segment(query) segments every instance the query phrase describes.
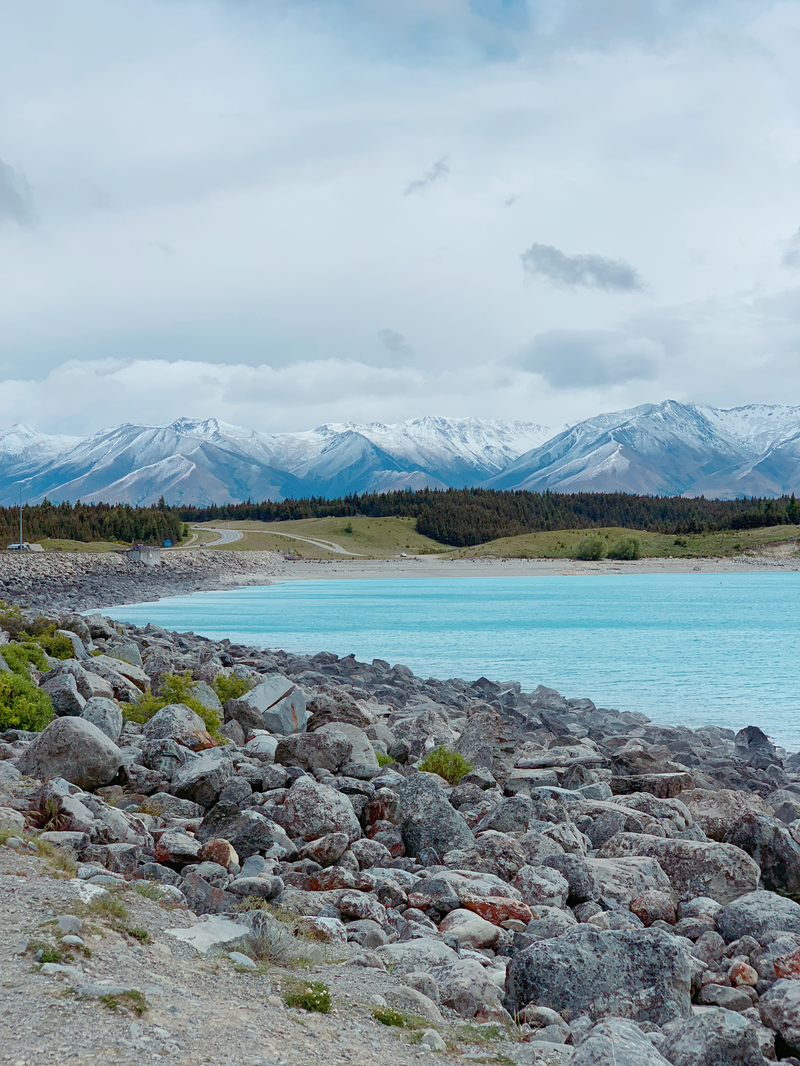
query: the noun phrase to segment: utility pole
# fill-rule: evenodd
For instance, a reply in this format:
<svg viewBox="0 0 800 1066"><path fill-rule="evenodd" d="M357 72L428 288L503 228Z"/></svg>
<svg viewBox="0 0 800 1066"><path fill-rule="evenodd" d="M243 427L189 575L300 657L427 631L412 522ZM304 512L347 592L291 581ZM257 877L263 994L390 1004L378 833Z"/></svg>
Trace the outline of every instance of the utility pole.
<svg viewBox="0 0 800 1066"><path fill-rule="evenodd" d="M23 479L18 482L20 486L19 493L19 539L20 551L23 543L23 526L22 503L22 493L23 485L33 479L29 478L27 479Z"/></svg>

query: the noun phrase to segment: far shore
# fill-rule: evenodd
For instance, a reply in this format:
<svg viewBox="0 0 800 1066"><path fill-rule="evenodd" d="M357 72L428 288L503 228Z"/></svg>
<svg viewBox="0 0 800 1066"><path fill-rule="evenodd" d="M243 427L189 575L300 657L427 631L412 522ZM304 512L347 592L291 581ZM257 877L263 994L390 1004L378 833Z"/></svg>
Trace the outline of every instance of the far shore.
<svg viewBox="0 0 800 1066"><path fill-rule="evenodd" d="M361 579L491 577L503 576L512 577L587 576L629 574L711 574L800 572L800 556L786 556L749 555L736 557L681 559L648 558L632 561L605 560L597 562L557 559L504 559L500 558L444 559L433 556L414 556L398 559L301 560L282 562L268 583L309 580L348 580Z"/></svg>

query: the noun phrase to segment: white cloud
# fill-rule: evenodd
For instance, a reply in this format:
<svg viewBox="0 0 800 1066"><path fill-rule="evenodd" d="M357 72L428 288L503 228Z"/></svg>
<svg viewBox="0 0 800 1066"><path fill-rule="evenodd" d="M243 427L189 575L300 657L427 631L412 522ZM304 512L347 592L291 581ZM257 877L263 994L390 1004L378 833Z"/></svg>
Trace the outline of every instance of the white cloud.
<svg viewBox="0 0 800 1066"><path fill-rule="evenodd" d="M293 430L331 419L396 419L427 412L523 417L554 423L665 396L708 402L782 401L797 384L798 301L785 287L793 263L800 118L795 88L800 20L798 4L644 0L640 3L450 0L285 2L105 0L45 1L8 10L0 47L0 91L5 90L3 155L35 192L36 226L5 225L0 259L2 362L0 369L0 426L24 418L47 430L207 413L246 424ZM612 294L581 284L558 287L526 284L518 254L533 241L544 248L586 250L616 266L632 263L649 286L643 293L633 273ZM572 384L554 361L511 365L509 356L566 331L583 346ZM425 195L401 195L413 175L430 189ZM452 160L446 182L441 152Z"/></svg>

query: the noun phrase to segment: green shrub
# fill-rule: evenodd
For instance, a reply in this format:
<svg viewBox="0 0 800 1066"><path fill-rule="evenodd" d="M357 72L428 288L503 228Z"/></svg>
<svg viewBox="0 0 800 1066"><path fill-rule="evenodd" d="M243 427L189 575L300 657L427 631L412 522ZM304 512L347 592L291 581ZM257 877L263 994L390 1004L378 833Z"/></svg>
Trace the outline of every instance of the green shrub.
<svg viewBox="0 0 800 1066"><path fill-rule="evenodd" d="M123 707L123 717L127 720L143 725L165 706L175 703L181 703L189 707L203 720L206 730L217 740L227 742L220 732L221 719L218 711L201 703L192 692L191 687L194 682L189 671L179 675L165 675L160 681L160 695L156 696L149 688L136 702Z"/></svg>
<svg viewBox="0 0 800 1066"><path fill-rule="evenodd" d="M416 1030L430 1028L430 1022L420 1016L388 1007L381 1007L373 1008L372 1015L377 1021L384 1025Z"/></svg>
<svg viewBox="0 0 800 1066"><path fill-rule="evenodd" d="M284 992L284 1001L288 1007L328 1014L331 1009L331 1001L329 989L323 982L301 982Z"/></svg>
<svg viewBox="0 0 800 1066"><path fill-rule="evenodd" d="M74 649L70 639L56 632L57 624L53 621L43 617L24 619L19 607L10 605L0 600L0 627L8 632L13 640L25 643L34 642L44 648L54 657L62 659L74 657Z"/></svg>
<svg viewBox="0 0 800 1066"><path fill-rule="evenodd" d="M620 537L614 544L608 552L608 557L613 559L622 560L636 560L641 558L642 554L642 545L639 537L632 535Z"/></svg>
<svg viewBox="0 0 800 1066"><path fill-rule="evenodd" d="M40 645L34 642L27 641L20 643L13 643L0 647L0 653L13 672L28 674L27 666L31 664L44 673L48 668L44 653Z"/></svg>
<svg viewBox="0 0 800 1066"><path fill-rule="evenodd" d="M0 672L0 731L14 728L37 732L42 730L52 719L54 714L51 700L45 691L37 687L27 675L16 672Z"/></svg>
<svg viewBox="0 0 800 1066"><path fill-rule="evenodd" d="M576 549L575 555L575 559L597 561L602 560L606 555L606 544L604 539L600 533L590 533L580 541Z"/></svg>
<svg viewBox="0 0 800 1066"><path fill-rule="evenodd" d="M212 686L223 705L229 698L239 699L254 686L254 681L250 678L241 678L234 675L229 675L219 674L215 679Z"/></svg>
<svg viewBox="0 0 800 1066"><path fill-rule="evenodd" d="M436 748L425 757L419 765L419 770L437 774L454 786L458 784L462 777L473 770L473 764L464 759L459 753L448 749L443 745Z"/></svg>
<svg viewBox="0 0 800 1066"><path fill-rule="evenodd" d="M63 660L73 658L75 654L74 647L69 638L62 634L55 631L55 625L52 629L36 637L36 640L52 657Z"/></svg>
<svg viewBox="0 0 800 1066"><path fill-rule="evenodd" d="M390 755L379 752L376 752L376 758L378 763L381 767L392 764L395 761Z"/></svg>

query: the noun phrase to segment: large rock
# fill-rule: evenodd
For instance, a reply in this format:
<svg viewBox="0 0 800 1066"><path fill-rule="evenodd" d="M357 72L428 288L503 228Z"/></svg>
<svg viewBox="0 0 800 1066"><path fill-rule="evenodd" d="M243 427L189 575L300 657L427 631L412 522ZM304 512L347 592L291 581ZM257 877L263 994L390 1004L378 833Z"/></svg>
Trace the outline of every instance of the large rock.
<svg viewBox="0 0 800 1066"><path fill-rule="evenodd" d="M266 851L276 844L283 848L287 858L295 852L294 847L283 829L255 809L248 809L241 811L232 803L220 803L210 811L197 831L197 839L203 843L216 839L224 839L233 847L240 859L244 860L251 855Z"/></svg>
<svg viewBox="0 0 800 1066"><path fill-rule="evenodd" d="M680 798L692 813L695 821L711 840L722 842L730 828L746 814L770 814L771 812L761 797L755 793L725 789L713 791L701 789L682 791Z"/></svg>
<svg viewBox="0 0 800 1066"><path fill-rule="evenodd" d="M93 724L115 743L118 741L122 729L123 721L121 710L116 702L110 699L99 696L94 696L87 700L82 712L82 717Z"/></svg>
<svg viewBox="0 0 800 1066"><path fill-rule="evenodd" d="M671 885L669 879L656 859L644 857L627 857L614 859L590 858L585 859L587 866L593 873L599 885L601 897L620 906L627 908L632 900L649 891L671 892Z"/></svg>
<svg viewBox="0 0 800 1066"><path fill-rule="evenodd" d="M685 949L677 939L660 930L600 931L586 925L581 925L556 938L539 941L516 955L508 967L506 986L506 1005L513 1015L531 1003L548 1007L559 1012L567 1010L572 1018L585 1013L594 1019L616 1016L659 1025L690 1014L690 961Z"/></svg>
<svg viewBox="0 0 800 1066"><path fill-rule="evenodd" d="M762 1023L777 1032L785 1045L785 1052L800 1057L800 980L792 979L780 979L760 998L759 1007Z"/></svg>
<svg viewBox="0 0 800 1066"><path fill-rule="evenodd" d="M81 718L69 716L56 719L35 739L17 761L17 767L24 774L45 779L61 777L87 791L109 784L117 774L123 760L121 750L97 726Z"/></svg>
<svg viewBox="0 0 800 1066"><path fill-rule="evenodd" d="M298 766L305 770L324 769L331 771L338 771L351 754L353 749L352 743L342 731L326 729L311 733L295 733L280 740L275 751L274 761L285 766Z"/></svg>
<svg viewBox="0 0 800 1066"><path fill-rule="evenodd" d="M454 849L470 848L474 841L473 835L464 819L451 805L443 790L430 774L418 773L405 780L399 789L399 803L400 823L406 854L416 857L424 848L432 848L441 856Z"/></svg>
<svg viewBox="0 0 800 1066"><path fill-rule="evenodd" d="M717 929L728 943L747 935L752 936L758 940L769 930L782 931L800 934L800 904L768 891L755 891L739 897L725 906L717 915Z"/></svg>
<svg viewBox="0 0 800 1066"><path fill-rule="evenodd" d="M671 1066L763 1066L764 1062L756 1031L747 1019L732 1010L711 1008L689 1019L677 1021L666 1027L667 1038L660 1048Z"/></svg>
<svg viewBox="0 0 800 1066"><path fill-rule="evenodd" d="M351 751L341 768L341 772L348 776L367 780L377 776L380 770L376 755L371 743L364 730L350 723L337 723L324 725L316 731L320 734L340 732L351 742Z"/></svg>
<svg viewBox="0 0 800 1066"><path fill-rule="evenodd" d="M191 800L206 808L212 807L217 800L224 784L233 774L233 764L225 749L219 747L210 749L179 767L173 775L170 789L177 797Z"/></svg>
<svg viewBox="0 0 800 1066"><path fill-rule="evenodd" d="M599 849L596 855L601 858L614 858L630 855L656 858L663 869L679 899L687 900L706 895L724 904L759 887L760 870L755 862L742 850L729 844L677 839L656 838L643 834L619 833Z"/></svg>
<svg viewBox="0 0 800 1066"><path fill-rule="evenodd" d="M143 727L143 733L148 740L168 739L184 736L190 733L204 731L206 726L202 718L184 704L178 703L167 705L157 712Z"/></svg>
<svg viewBox="0 0 800 1066"><path fill-rule="evenodd" d="M522 896L523 902L532 907L545 906L563 908L566 904L570 891L570 885L566 878L555 869L544 867L536 868L526 865L518 871L513 881L513 886L519 890Z"/></svg>
<svg viewBox="0 0 800 1066"><path fill-rule="evenodd" d="M618 1019L610 1019L594 1026L571 1060L571 1066L670 1066L668 1062L643 1032L635 1024Z"/></svg>
<svg viewBox="0 0 800 1066"><path fill-rule="evenodd" d="M800 894L800 846L783 823L776 818L761 814L747 813L731 826L725 838L727 842L740 848L752 857L761 869L762 879L765 888L792 895Z"/></svg>
<svg viewBox="0 0 800 1066"><path fill-rule="evenodd" d="M86 704L86 700L78 691L76 679L73 674L64 672L58 674L43 682L41 687L48 695L52 701L54 712L57 716L80 716Z"/></svg>
<svg viewBox="0 0 800 1066"><path fill-rule="evenodd" d="M306 730L309 717L304 693L291 679L276 674L267 678L238 699L229 699L225 705L225 719L239 721L246 733L254 729L265 729L284 736Z"/></svg>
<svg viewBox="0 0 800 1066"><path fill-rule="evenodd" d="M344 832L352 843L361 836L361 828L352 805L347 796L309 777L302 777L295 781L286 797L283 814L284 827L291 837L312 841L331 833Z"/></svg>

